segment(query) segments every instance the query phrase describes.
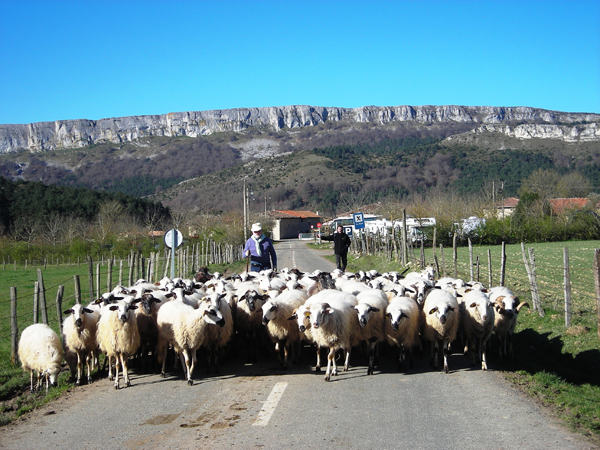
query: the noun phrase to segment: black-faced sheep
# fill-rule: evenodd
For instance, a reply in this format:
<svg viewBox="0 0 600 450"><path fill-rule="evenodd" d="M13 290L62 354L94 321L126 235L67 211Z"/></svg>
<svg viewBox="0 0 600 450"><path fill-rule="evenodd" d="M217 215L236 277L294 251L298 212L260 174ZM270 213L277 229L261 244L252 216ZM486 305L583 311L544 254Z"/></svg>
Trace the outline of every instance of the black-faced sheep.
<svg viewBox="0 0 600 450"><path fill-rule="evenodd" d="M41 386L43 377L46 381L46 392L49 386L57 386L57 378L60 371L63 355L63 349L58 335L48 325L42 324L33 324L24 329L21 335L18 346L18 356L24 371L30 371L30 391L33 392ZM35 370L37 373L37 382L35 388L33 382L33 374Z"/></svg>

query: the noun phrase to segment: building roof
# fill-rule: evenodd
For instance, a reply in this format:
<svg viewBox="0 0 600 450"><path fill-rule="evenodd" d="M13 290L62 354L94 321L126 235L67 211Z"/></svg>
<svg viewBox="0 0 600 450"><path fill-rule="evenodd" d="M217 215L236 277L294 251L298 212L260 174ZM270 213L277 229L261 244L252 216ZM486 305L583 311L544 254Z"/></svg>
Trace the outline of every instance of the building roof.
<svg viewBox="0 0 600 450"><path fill-rule="evenodd" d="M268 213L272 218L278 219L286 219L286 218L290 219L294 218L307 219L320 219L322 217L310 211L303 211L281 210L275 210Z"/></svg>
<svg viewBox="0 0 600 450"><path fill-rule="evenodd" d="M516 208L517 204L519 203L519 199L514 197L509 197L511 198L507 198L496 207L499 208L503 208L501 207L508 208Z"/></svg>
<svg viewBox="0 0 600 450"><path fill-rule="evenodd" d="M557 215L561 214L567 210L581 209L587 206L589 199L585 198L558 198L554 199L548 199L552 209L552 213Z"/></svg>

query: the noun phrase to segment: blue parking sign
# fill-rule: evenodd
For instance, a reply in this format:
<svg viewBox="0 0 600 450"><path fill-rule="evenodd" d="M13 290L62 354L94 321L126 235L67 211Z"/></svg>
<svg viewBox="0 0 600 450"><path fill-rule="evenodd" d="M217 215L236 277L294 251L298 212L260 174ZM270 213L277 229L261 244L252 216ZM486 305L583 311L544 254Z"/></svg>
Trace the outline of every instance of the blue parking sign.
<svg viewBox="0 0 600 450"><path fill-rule="evenodd" d="M352 226L344 226L344 232L350 237L352 237Z"/></svg>
<svg viewBox="0 0 600 450"><path fill-rule="evenodd" d="M358 230L359 229L363 229L365 228L364 217L362 213L355 213L354 215L353 213L354 228Z"/></svg>

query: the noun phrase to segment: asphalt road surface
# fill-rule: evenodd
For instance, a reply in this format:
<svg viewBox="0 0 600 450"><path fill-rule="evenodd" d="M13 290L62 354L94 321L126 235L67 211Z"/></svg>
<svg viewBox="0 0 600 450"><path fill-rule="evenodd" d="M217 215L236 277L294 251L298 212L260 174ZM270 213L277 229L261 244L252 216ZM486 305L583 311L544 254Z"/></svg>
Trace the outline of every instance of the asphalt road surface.
<svg viewBox="0 0 600 450"><path fill-rule="evenodd" d="M85 449L198 449L202 448L277 449L306 449L329 448L352 449L584 449L598 448L580 436L569 432L537 406L512 388L494 368L494 360L490 360L488 373L469 367L466 357L454 353L450 358L450 373L434 372L429 367L427 358L417 359L414 367L406 373L396 372L392 351L383 351L374 375L366 376L366 359L358 349L353 352L350 369L325 383L322 372L316 374L314 350L305 345L298 364L287 370L280 369L274 353L262 355L256 364L245 364L243 355L232 355L221 365L220 375L208 375L202 360L194 373L195 384L189 387L179 371L163 378L156 374L131 373L132 386L116 391L109 379L97 377L93 383L73 389L63 397L0 430L0 449L76 448ZM330 270L335 266L297 240L276 244L280 267L297 267L303 271Z"/></svg>

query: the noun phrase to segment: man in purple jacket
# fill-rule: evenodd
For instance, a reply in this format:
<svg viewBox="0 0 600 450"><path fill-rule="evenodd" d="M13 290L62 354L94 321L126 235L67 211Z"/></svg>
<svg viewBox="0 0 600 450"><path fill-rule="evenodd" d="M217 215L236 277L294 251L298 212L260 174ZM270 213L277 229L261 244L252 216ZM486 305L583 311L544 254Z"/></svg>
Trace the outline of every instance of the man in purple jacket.
<svg viewBox="0 0 600 450"><path fill-rule="evenodd" d="M252 235L245 244L244 253L246 257L250 256L250 271L257 272L272 268L276 271L277 269L277 259L275 250L272 241L262 233L262 227L260 223L254 223L251 228Z"/></svg>

